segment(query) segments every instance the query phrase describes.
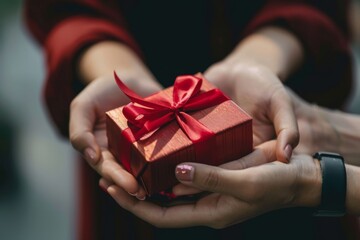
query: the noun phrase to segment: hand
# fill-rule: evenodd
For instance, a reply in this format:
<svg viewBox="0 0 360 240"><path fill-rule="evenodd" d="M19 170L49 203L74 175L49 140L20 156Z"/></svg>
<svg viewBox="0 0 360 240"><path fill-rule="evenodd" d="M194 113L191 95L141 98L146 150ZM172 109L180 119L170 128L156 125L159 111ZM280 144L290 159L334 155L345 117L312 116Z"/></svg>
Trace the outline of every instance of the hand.
<svg viewBox="0 0 360 240"><path fill-rule="evenodd" d="M284 162L288 162L299 140L299 134L292 101L286 89L282 83L276 76L276 75L267 68L258 64L241 60L237 60L236 64L226 61L218 63L210 67L204 74L205 78L218 87L253 118L253 135L254 147L277 137L277 145L267 151L275 151L272 161L278 160ZM200 189L190 188L181 184L179 184L172 189L177 196L198 193ZM257 162L246 164L253 166L257 164Z"/></svg>
<svg viewBox="0 0 360 240"><path fill-rule="evenodd" d="M118 89L112 75L98 78L90 83L73 101L71 105L70 118L70 137L73 147L81 153L91 166L104 178L122 188L126 191L136 196L140 199L145 199L145 192L138 184L135 178L118 164L107 148L107 142L105 120L105 112L128 103L128 98ZM136 81L130 76L126 76L122 73L118 73L126 82L127 86L138 89L138 93L146 96L158 90L151 86L146 86L146 81L142 81L144 86L136 86Z"/></svg>
<svg viewBox="0 0 360 240"><path fill-rule="evenodd" d="M233 166L215 167L201 164L185 163L178 165L176 176L183 185L211 192L206 196L191 204L164 208L146 201L140 201L131 197L120 188L103 179L100 180L100 185L124 208L146 221L158 227L168 227L175 228L195 226L207 226L215 228L223 228L246 220L269 211L285 207L300 206L315 206L320 203L321 187L321 171L318 161L307 155L297 155L292 157L288 165L278 161L265 164L273 158L273 152L265 150L272 148L275 142L271 141L257 147L254 152L240 160L228 164ZM243 160L250 162L258 162L258 166L240 170L233 170L243 167ZM230 170L224 168L232 168Z"/></svg>
<svg viewBox="0 0 360 240"><path fill-rule="evenodd" d="M337 149L340 143L339 135L335 128L327 118L328 112L324 109L314 104L310 104L306 102L299 97L293 92L289 89L287 89L293 103L296 116L299 128L300 135L300 139L299 144L294 151L297 153L307 154L311 155L320 150L326 151L330 151L339 152Z"/></svg>
<svg viewBox="0 0 360 240"><path fill-rule="evenodd" d="M225 92L241 107L253 117L254 141L255 146L277 136L276 155L278 160L284 162L288 161L291 157L292 151L298 143L299 137L296 120L290 99L280 80L285 81L301 65L304 58L304 51L301 43L294 34L285 29L275 26L266 26L244 38L224 60L212 66L206 71L205 76L217 86Z"/></svg>
<svg viewBox="0 0 360 240"><path fill-rule="evenodd" d="M277 137L276 152L276 159L283 162L287 162L290 158L293 150L297 145L299 138L298 129L292 102L285 88L282 83L276 75L266 67L256 63L248 62L244 60L239 60L235 63L229 63L226 61L218 63L209 68L204 74L207 79L212 82L222 90L241 107L253 118L254 144L256 146L266 141L273 139Z"/></svg>

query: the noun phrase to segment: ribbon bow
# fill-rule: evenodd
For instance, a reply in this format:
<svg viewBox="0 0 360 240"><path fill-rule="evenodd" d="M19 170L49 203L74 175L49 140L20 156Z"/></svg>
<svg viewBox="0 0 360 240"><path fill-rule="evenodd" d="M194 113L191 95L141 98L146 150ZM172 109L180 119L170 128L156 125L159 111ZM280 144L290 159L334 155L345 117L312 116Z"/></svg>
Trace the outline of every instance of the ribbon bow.
<svg viewBox="0 0 360 240"><path fill-rule="evenodd" d="M220 90L215 89L205 92L200 91L203 79L200 77L189 75L178 76L174 83L172 100L159 95L154 95L151 100L142 98L126 86L114 71L114 76L117 84L124 94L128 96L132 102L127 105L123 108L123 113L127 120L136 127L135 132L132 128L133 135L133 139L137 141L146 134L156 130L165 124L175 119L181 128L193 143L205 140L214 135L212 131L188 114L186 112L196 111L220 104L225 101L229 100Z"/></svg>

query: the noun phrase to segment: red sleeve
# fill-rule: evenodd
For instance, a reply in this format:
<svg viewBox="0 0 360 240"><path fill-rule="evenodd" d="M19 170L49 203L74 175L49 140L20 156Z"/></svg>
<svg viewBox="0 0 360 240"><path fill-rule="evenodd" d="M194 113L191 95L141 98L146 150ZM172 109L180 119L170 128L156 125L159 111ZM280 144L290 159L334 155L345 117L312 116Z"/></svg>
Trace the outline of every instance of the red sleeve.
<svg viewBox="0 0 360 240"><path fill-rule="evenodd" d="M56 0L40 1L42 0L27 0L25 3L25 20L28 28L45 50L47 67L46 82L43 92L43 96L50 115L62 135L67 136L68 132L69 108L71 102L77 93L74 86L79 85L74 68L76 59L81 50L90 45L100 41L110 39L120 41L128 45L140 55L140 50L130 35L126 30L124 21L121 18L119 9L115 1L109 1L105 4L99 0L93 1L80 0L76 1Z"/></svg>
<svg viewBox="0 0 360 240"><path fill-rule="evenodd" d="M328 0L323 2L319 1L278 1L269 1L248 25L246 32L248 34L265 25L277 25L286 28L295 34L301 42L305 50L305 61L304 66L298 74L298 78L303 78L288 82L296 91L306 99L310 100L329 107L339 107L344 103L350 92L352 80L351 57L348 41L347 16L346 12L347 6L347 1Z"/></svg>

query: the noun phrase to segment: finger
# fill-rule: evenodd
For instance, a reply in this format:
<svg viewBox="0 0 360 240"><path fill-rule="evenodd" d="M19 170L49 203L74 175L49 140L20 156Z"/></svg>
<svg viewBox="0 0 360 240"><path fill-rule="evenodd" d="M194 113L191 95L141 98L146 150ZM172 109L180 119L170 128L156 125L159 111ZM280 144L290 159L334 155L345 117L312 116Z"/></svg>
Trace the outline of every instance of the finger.
<svg viewBox="0 0 360 240"><path fill-rule="evenodd" d="M93 132L96 116L95 111L92 106L88 101L81 100L81 98L77 98L72 102L71 107L70 113L69 134L71 143L73 147L83 155L90 165L96 165L100 158L100 148L95 139Z"/></svg>
<svg viewBox="0 0 360 240"><path fill-rule="evenodd" d="M275 140L271 140L263 143L259 145L255 148L253 152L237 160L226 163L219 166L219 167L232 170L239 170L248 168L271 162L276 160L276 142Z"/></svg>
<svg viewBox="0 0 360 240"><path fill-rule="evenodd" d="M246 156L237 160L226 163L219 166L221 168L232 170L239 170L248 168L271 162L276 160L276 154L275 156L276 146L276 140L271 140L260 145L256 147L254 151ZM201 190L197 188L190 186L182 184L177 184L173 189L173 193L177 196L185 195L194 194L201 192Z"/></svg>
<svg viewBox="0 0 360 240"><path fill-rule="evenodd" d="M99 181L99 185L103 190L107 192L107 190L110 186L114 185L114 183L104 178L101 178ZM141 192L139 191L136 193L129 193L129 192L127 193L134 197L135 197L139 200L145 200L146 197L145 192Z"/></svg>
<svg viewBox="0 0 360 240"><path fill-rule="evenodd" d="M126 193L124 190L114 185L107 187L107 191L120 206L125 209L129 211L140 218L153 225L160 227L166 227L166 222L161 216L164 211L161 207L152 203L145 201L140 201Z"/></svg>
<svg viewBox="0 0 360 240"><path fill-rule="evenodd" d="M238 171L228 170L218 167L195 163L185 163L177 165L175 174L178 180L182 183L188 186L197 188L206 191L221 193L226 194L233 194L235 188L241 188L244 182L243 175Z"/></svg>
<svg viewBox="0 0 360 240"><path fill-rule="evenodd" d="M123 189L130 194L140 199L145 199L146 195L145 191L138 183L134 176L124 169L115 160L112 154L107 151L103 151L102 156L98 164L93 168L104 178L108 181L114 184Z"/></svg>
<svg viewBox="0 0 360 240"><path fill-rule="evenodd" d="M113 186L113 182L110 181L105 179L106 178L100 178L99 183L100 188L106 192L107 194L107 188L111 186L112 184Z"/></svg>
<svg viewBox="0 0 360 240"><path fill-rule="evenodd" d="M292 102L289 96L286 92L284 88L280 87L273 95L271 101L269 114L274 124L275 129L277 137L277 141L276 152L277 160L284 162L289 162L293 150L297 145L299 141L299 134L297 122L294 111Z"/></svg>
<svg viewBox="0 0 360 240"><path fill-rule="evenodd" d="M146 201L138 201L134 198L129 197L125 192L115 186L112 186L108 188L109 195L110 194L120 206L134 214L145 221L159 228L173 228L199 226L202 225L214 227L221 226L219 224L220 220L227 219L227 216L232 215L234 211L231 205L224 204L219 205L214 200L212 205L206 204L206 200L204 201L201 200L196 203L192 204L179 205L167 208L156 205ZM216 195L214 198L218 198Z"/></svg>
<svg viewBox="0 0 360 240"><path fill-rule="evenodd" d="M196 194L201 192L201 190L196 188L187 186L183 184L177 184L177 185L173 187L172 192L177 196L189 195Z"/></svg>
<svg viewBox="0 0 360 240"><path fill-rule="evenodd" d="M184 163L180 164L176 167L175 174L178 180L183 184L187 186L192 187L206 191L214 192L233 195L234 193L234 189L239 189L246 188L248 183L249 187L252 179L252 171L232 170L237 168L242 169L244 165L240 160L233 163L229 163L220 167L211 166L203 164L193 163ZM275 150L274 152L275 141L270 141L258 146L254 152L246 156L249 165L258 165L273 161L275 158ZM242 191L237 191L238 197L242 197Z"/></svg>

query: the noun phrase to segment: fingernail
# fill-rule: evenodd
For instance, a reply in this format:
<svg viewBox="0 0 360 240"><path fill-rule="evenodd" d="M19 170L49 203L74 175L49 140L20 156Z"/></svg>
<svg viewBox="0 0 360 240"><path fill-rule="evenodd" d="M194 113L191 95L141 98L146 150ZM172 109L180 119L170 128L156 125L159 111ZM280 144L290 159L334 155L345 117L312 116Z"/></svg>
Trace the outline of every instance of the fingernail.
<svg viewBox="0 0 360 240"><path fill-rule="evenodd" d="M132 193L128 192L129 195L137 197L135 196L137 196L137 191L136 193Z"/></svg>
<svg viewBox="0 0 360 240"><path fill-rule="evenodd" d="M195 170L193 166L185 164L181 164L183 165L178 165L175 172L177 179L181 181L191 181L193 180L194 172Z"/></svg>
<svg viewBox="0 0 360 240"><path fill-rule="evenodd" d="M132 193L128 192L128 194L137 198L137 199L142 201L146 199L146 196L139 196L138 193Z"/></svg>
<svg viewBox="0 0 360 240"><path fill-rule="evenodd" d="M288 146L287 144L284 150L285 151L285 155L288 161L290 160L292 153L293 149L292 149L291 145L288 144Z"/></svg>
<svg viewBox="0 0 360 240"><path fill-rule="evenodd" d="M146 198L146 196L136 196L137 199L141 201L144 201Z"/></svg>
<svg viewBox="0 0 360 240"><path fill-rule="evenodd" d="M90 148L86 148L84 152L84 156L89 163L94 165L95 163L96 165L96 154L94 150Z"/></svg>

